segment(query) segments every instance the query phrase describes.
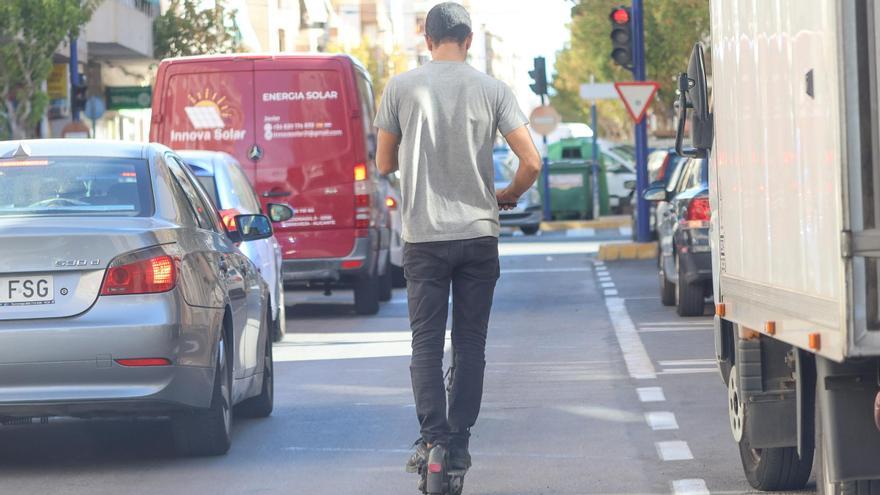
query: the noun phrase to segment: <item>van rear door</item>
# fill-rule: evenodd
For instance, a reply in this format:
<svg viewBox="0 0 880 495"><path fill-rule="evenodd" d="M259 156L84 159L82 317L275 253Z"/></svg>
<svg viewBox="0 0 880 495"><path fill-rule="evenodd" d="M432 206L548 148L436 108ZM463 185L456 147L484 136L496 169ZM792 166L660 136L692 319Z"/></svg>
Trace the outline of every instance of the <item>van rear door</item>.
<svg viewBox="0 0 880 495"><path fill-rule="evenodd" d="M159 124L151 139L175 149L197 149L227 152L239 160L251 182L255 179L253 163L247 159L254 140L254 118L253 100L254 88L252 59L231 59L200 62L191 61L169 64L164 76L160 75L160 107Z"/></svg>
<svg viewBox="0 0 880 495"><path fill-rule="evenodd" d="M354 144L360 130L355 125L359 107L350 74L351 69L337 58L276 58L272 60L256 60L254 73L256 124L258 130L255 139L261 155L256 162L256 188L263 202L286 202L294 208L295 216L275 229L286 259L342 257L352 253L355 236L355 208L354 171L357 160Z"/></svg>

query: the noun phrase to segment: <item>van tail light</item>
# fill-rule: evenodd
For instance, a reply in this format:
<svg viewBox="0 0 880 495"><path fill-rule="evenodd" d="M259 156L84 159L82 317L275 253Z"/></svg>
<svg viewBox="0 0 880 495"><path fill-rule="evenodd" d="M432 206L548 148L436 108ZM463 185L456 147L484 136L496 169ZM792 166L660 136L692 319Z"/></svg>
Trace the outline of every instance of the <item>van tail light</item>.
<svg viewBox="0 0 880 495"><path fill-rule="evenodd" d="M110 265L105 275L100 294L105 296L159 293L166 292L176 287L177 272L176 259L167 254L128 261L129 257L119 258Z"/></svg>
<svg viewBox="0 0 880 495"><path fill-rule="evenodd" d="M354 177L355 181L354 185L355 201L354 207L355 221L355 229L365 229L370 227L371 223L371 207L372 201L370 192L370 184L367 178L368 177L366 164L360 163L355 165L354 170Z"/></svg>
<svg viewBox="0 0 880 495"><path fill-rule="evenodd" d="M237 209L231 208L233 209L226 209L219 211L223 224L229 232L233 232L237 230L237 226L235 222L235 217L242 214Z"/></svg>
<svg viewBox="0 0 880 495"><path fill-rule="evenodd" d="M691 221L710 221L710 211L709 198L705 196L692 198L687 209L687 215L686 220Z"/></svg>

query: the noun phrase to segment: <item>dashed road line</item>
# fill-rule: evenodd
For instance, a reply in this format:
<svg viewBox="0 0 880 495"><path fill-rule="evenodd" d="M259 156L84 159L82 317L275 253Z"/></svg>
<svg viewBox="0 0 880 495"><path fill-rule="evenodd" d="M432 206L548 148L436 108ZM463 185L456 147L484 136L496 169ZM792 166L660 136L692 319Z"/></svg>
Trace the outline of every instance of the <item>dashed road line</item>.
<svg viewBox="0 0 880 495"><path fill-rule="evenodd" d="M615 287L615 284L612 282L600 282L601 287L606 288L611 288Z"/></svg>
<svg viewBox="0 0 880 495"><path fill-rule="evenodd" d="M617 297L607 297L605 301L610 318L630 376L637 379L656 379L656 373L651 360L644 346L626 309L624 299ZM606 295L610 291L606 290Z"/></svg>
<svg viewBox="0 0 880 495"><path fill-rule="evenodd" d="M693 459L693 455L686 441L664 441L662 442L656 442L655 445L660 459L664 461L672 461L691 460Z"/></svg>
<svg viewBox="0 0 880 495"><path fill-rule="evenodd" d="M618 295L618 291L615 289L605 289L604 291L604 295L607 296L616 296Z"/></svg>
<svg viewBox="0 0 880 495"><path fill-rule="evenodd" d="M653 411L644 413L646 421L652 430L677 430L679 427L675 416L672 412L664 411Z"/></svg>
<svg viewBox="0 0 880 495"><path fill-rule="evenodd" d="M640 402L662 402L666 400L664 392L661 387L641 387L636 389Z"/></svg>
<svg viewBox="0 0 880 495"><path fill-rule="evenodd" d="M702 479L685 479L681 480L677 480L673 481L672 486L674 495L710 495L710 492L707 487L706 482Z"/></svg>

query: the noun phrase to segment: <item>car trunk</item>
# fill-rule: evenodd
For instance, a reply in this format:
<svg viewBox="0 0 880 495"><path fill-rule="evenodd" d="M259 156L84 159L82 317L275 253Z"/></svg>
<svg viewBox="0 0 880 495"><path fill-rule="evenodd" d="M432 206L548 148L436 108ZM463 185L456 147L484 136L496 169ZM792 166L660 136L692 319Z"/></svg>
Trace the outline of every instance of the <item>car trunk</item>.
<svg viewBox="0 0 880 495"><path fill-rule="evenodd" d="M163 233L173 226L149 218L101 217L23 217L0 219L0 243L3 247L3 255L0 259L0 321L5 320L70 317L82 313L92 306L98 297L106 268L113 259L119 255L165 242Z"/></svg>

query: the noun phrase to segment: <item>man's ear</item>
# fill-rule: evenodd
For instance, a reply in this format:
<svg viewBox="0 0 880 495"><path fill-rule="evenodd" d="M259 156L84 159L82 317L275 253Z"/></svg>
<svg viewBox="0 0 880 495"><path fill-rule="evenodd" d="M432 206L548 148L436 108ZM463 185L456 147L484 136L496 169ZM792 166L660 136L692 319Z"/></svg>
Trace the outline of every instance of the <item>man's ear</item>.
<svg viewBox="0 0 880 495"><path fill-rule="evenodd" d="M431 38L426 34L425 35L425 39L428 51L433 51L433 43Z"/></svg>
<svg viewBox="0 0 880 495"><path fill-rule="evenodd" d="M471 32L468 36L465 41L465 49L468 50L470 49L472 44L473 38L473 32Z"/></svg>

